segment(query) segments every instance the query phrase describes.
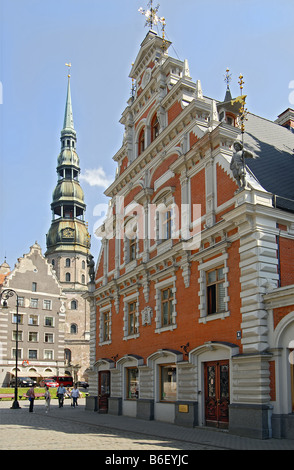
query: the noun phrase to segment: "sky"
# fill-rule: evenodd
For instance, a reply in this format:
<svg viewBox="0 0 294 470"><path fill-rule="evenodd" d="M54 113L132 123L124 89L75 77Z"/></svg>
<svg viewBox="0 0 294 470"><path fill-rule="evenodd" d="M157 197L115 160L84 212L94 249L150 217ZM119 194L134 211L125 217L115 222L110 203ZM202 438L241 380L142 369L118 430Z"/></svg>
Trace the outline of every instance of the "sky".
<svg viewBox="0 0 294 470"><path fill-rule="evenodd" d="M112 158L121 147L124 129L119 121L129 99L132 85L129 73L148 30L144 16L138 12L139 8L147 9L147 0L0 0L0 265L6 259L12 268L18 259L37 241L45 254L46 248L46 235L50 227L52 194L57 182L56 166L60 148L60 134L63 124L66 95L68 70L64 63L71 63L71 88L74 124L77 134L77 148L81 169L80 182L85 194L86 214L92 244L91 251L97 261L100 245L93 232L102 216L101 209L109 202L103 192L115 177L116 165ZM204 95L219 100L224 99L226 88L224 76L228 66L232 78L230 88L233 96L239 95L238 79L241 72L244 77L244 89L248 111L273 121L287 108L294 108L294 60L293 56L294 0L158 0L152 4L159 7L158 14L165 17L167 39L173 42L168 54L181 60L188 59L190 74L194 82L200 79Z"/></svg>

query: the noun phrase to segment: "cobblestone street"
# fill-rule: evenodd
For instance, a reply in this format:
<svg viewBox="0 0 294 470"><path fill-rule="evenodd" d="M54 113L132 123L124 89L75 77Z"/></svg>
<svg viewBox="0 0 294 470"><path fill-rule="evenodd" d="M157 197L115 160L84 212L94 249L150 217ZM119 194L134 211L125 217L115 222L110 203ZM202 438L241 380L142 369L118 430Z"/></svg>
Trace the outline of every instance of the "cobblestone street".
<svg viewBox="0 0 294 470"><path fill-rule="evenodd" d="M74 409L67 404L60 410L56 403L52 403L50 412L46 415L43 401L35 401L34 413L28 413L28 401L20 402L21 410L10 410L11 402L0 402L0 450L131 450L196 450L211 449L211 446L189 443L173 440L154 437L129 431L112 429L107 428L98 424L91 424L80 421L82 411L87 415L92 412L84 411L82 400L78 409Z"/></svg>
<svg viewBox="0 0 294 470"><path fill-rule="evenodd" d="M56 400L52 400L50 413L46 414L43 400L35 400L34 413L29 413L29 402L25 400L20 400L21 409L17 410L10 409L12 401L0 401L0 450L88 450L121 451L156 451L167 452L205 450L294 450L294 440L276 439L259 440L232 436L227 432L208 429L188 428L167 423L141 420L129 417L121 416L102 415L85 409L85 401L80 399L78 408L72 408L69 401L66 401L64 407L59 409Z"/></svg>

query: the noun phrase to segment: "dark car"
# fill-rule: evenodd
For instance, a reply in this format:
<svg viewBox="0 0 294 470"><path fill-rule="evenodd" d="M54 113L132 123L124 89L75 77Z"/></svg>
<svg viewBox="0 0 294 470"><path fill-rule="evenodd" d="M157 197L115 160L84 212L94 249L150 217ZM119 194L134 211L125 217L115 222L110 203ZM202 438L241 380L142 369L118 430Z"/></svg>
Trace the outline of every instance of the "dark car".
<svg viewBox="0 0 294 470"><path fill-rule="evenodd" d="M77 387L81 387L86 389L87 387L88 389L89 385L87 382L83 381L78 381L80 382L76 382Z"/></svg>
<svg viewBox="0 0 294 470"><path fill-rule="evenodd" d="M18 385L18 387L30 387L34 385L35 381L32 379L28 377L18 377L17 381ZM15 382L16 384L15 376L10 382L10 387L15 387Z"/></svg>

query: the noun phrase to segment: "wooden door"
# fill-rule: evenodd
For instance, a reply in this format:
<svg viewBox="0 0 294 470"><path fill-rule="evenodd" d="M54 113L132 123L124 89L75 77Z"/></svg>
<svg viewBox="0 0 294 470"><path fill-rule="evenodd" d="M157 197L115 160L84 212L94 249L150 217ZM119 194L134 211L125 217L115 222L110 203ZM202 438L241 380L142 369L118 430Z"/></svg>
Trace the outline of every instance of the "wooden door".
<svg viewBox="0 0 294 470"><path fill-rule="evenodd" d="M205 413L206 425L222 428L227 428L229 421L229 361L215 361L211 362L205 363L204 373L205 383Z"/></svg>
<svg viewBox="0 0 294 470"><path fill-rule="evenodd" d="M99 413L107 413L108 411L108 399L110 395L110 372L108 371L100 371L98 375L98 409Z"/></svg>

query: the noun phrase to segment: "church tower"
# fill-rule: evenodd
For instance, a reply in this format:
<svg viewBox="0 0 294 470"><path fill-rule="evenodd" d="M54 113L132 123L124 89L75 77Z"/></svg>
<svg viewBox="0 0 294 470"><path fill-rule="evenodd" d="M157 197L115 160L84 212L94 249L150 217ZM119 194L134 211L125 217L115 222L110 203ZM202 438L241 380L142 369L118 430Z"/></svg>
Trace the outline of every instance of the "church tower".
<svg viewBox="0 0 294 470"><path fill-rule="evenodd" d="M87 291L88 275L87 262L90 246L90 238L85 220L86 205L84 201L84 194L79 182L80 167L79 158L76 151L76 145L77 139L73 119L70 84L70 75L68 75L67 93L63 128L61 132L61 149L57 162L57 169L58 181L53 193L51 206L52 214L51 226L46 237L47 250L45 255L49 263L51 263L62 286L63 291L67 298L65 307L66 311L65 342L65 370L73 375L75 380L84 380L83 373L87 366L89 346L89 323L88 302L81 296Z"/></svg>

